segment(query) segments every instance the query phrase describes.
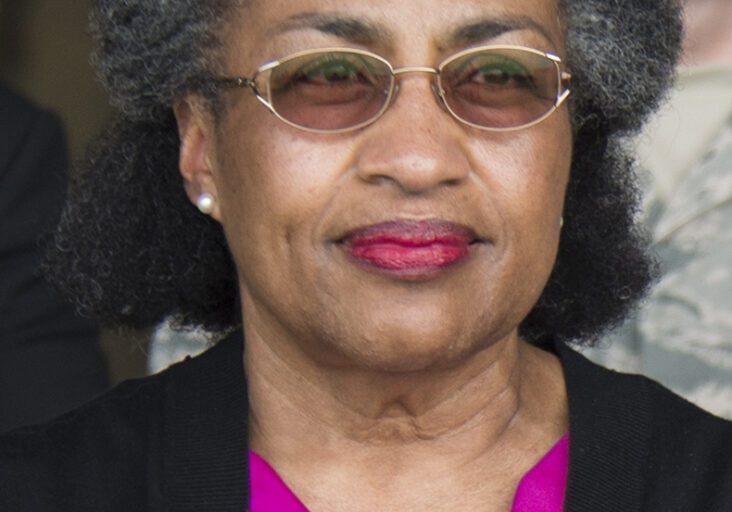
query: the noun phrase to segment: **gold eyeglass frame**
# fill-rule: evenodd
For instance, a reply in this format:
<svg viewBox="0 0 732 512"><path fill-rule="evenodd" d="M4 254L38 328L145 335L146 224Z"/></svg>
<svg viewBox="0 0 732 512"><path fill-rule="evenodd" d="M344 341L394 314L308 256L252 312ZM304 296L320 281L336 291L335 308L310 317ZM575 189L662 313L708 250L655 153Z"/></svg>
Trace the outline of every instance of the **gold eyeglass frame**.
<svg viewBox="0 0 732 512"><path fill-rule="evenodd" d="M562 69L562 59L555 54L517 45L486 45L466 49L451 55L439 63L437 68L421 66L407 66L395 68L384 58L370 51L345 47L326 47L296 52L281 59L269 61L257 68L251 78L241 77L227 77L214 79L217 85L251 89L257 99L273 114L284 123L302 130L315 133L340 133L358 130L377 121L391 105L399 88L396 78L404 73L426 73L434 75L435 79L432 87L442 106L459 122L477 129L494 132L509 132L531 127L543 121L556 111L570 94L571 73ZM366 56L381 62L389 69L391 76L388 93L380 110L369 119L353 126L333 130L309 128L290 121L279 114L271 103L270 96L270 74L276 67L303 56L330 53L332 52L347 53ZM545 57L553 63L557 72L557 93L552 106L548 111L538 118L522 125L511 127L486 127L463 119L449 106L442 83L442 70L452 62L466 55L488 50L504 50L525 52Z"/></svg>

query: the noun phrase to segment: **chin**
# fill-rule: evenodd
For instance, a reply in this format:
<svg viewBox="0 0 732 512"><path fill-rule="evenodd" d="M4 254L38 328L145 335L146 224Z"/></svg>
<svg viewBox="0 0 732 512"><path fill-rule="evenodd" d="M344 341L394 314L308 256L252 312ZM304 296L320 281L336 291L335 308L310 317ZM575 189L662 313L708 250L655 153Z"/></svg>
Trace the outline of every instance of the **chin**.
<svg viewBox="0 0 732 512"><path fill-rule="evenodd" d="M481 345L467 343L466 338L456 333L446 334L420 329L410 330L402 326L398 330L366 337L359 340L351 340L356 346L341 347L341 352L353 364L370 369L393 373L404 373L443 369L447 369L457 366L485 347Z"/></svg>

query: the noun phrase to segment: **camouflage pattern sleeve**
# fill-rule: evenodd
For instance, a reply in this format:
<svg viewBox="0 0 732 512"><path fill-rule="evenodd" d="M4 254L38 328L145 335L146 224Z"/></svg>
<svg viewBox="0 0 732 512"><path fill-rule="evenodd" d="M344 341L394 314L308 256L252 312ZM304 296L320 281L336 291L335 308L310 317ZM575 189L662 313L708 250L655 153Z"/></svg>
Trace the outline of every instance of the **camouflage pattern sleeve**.
<svg viewBox="0 0 732 512"><path fill-rule="evenodd" d="M648 222L653 234L655 248L662 263L663 275L640 312L617 332L611 336L612 348L593 352L590 357L608 366L645 374L714 413L732 419L732 116L705 154L682 180L666 203L654 202L648 212Z"/></svg>

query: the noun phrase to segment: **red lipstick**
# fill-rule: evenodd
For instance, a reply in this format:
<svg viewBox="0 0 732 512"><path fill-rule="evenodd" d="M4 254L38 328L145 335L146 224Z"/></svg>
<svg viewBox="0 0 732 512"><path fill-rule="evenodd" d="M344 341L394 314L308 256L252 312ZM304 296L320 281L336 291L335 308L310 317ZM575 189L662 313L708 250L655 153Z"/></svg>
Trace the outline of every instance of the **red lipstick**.
<svg viewBox="0 0 732 512"><path fill-rule="evenodd" d="M408 276L428 275L464 261L469 255L470 244L476 240L475 233L467 227L446 221L428 220L426 221L399 221L376 224L352 231L343 240L347 252L351 258L370 267Z"/></svg>

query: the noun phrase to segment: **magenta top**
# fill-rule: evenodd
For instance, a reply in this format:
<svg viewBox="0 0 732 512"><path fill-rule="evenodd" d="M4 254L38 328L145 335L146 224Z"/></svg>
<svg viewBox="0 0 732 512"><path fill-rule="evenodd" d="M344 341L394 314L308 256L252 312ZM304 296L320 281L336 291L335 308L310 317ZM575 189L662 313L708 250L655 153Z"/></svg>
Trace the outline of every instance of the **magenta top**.
<svg viewBox="0 0 732 512"><path fill-rule="evenodd" d="M511 512L561 512L563 507L569 460L569 437L566 433L537 464L524 475L518 486ZM256 453L250 450L249 455L250 481L250 512L309 512L302 503L288 487L272 467Z"/></svg>

